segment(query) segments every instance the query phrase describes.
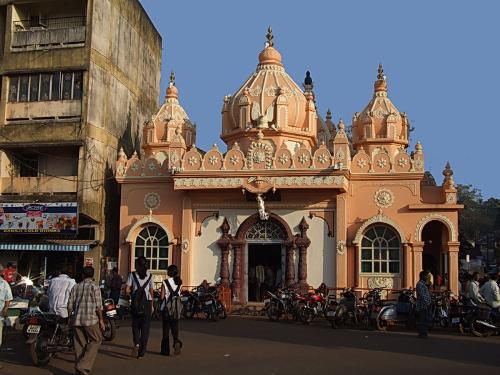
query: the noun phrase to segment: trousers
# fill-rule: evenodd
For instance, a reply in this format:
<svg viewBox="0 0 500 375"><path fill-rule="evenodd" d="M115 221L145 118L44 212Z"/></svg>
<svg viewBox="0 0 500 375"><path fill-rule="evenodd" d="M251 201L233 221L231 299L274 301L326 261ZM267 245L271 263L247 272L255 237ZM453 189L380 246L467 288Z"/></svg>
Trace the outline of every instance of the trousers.
<svg viewBox="0 0 500 375"><path fill-rule="evenodd" d="M142 317L136 317L132 316L132 324L133 342L134 346L139 346L139 356L144 356L146 352L148 343L150 329L151 315L150 313L146 313L146 315Z"/></svg>
<svg viewBox="0 0 500 375"><path fill-rule="evenodd" d="M170 355L170 332L172 335L174 345L178 342L182 344L179 339L179 320L169 318L164 312L162 320L162 333L161 350L161 354L166 355Z"/></svg>
<svg viewBox="0 0 500 375"><path fill-rule="evenodd" d="M418 316L418 332L419 336L427 336L427 333L433 319L431 307L427 307L426 309L421 310L417 312Z"/></svg>
<svg viewBox="0 0 500 375"><path fill-rule="evenodd" d="M76 370L84 374L89 374L91 371L97 355L102 339L102 334L98 323L92 326L74 326L75 366Z"/></svg>

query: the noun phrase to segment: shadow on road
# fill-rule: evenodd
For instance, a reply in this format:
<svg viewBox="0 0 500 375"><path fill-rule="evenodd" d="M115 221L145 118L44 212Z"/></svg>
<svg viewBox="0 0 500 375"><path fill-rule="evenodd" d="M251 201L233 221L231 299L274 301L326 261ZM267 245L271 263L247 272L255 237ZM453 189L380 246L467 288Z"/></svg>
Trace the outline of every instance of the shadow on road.
<svg viewBox="0 0 500 375"><path fill-rule="evenodd" d="M211 335L238 338L246 338L284 343L335 349L336 348L347 347L371 351L389 352L448 360L466 364L477 364L495 366L500 366L500 357L497 353L500 348L500 341L496 336L485 339L452 336L448 338L441 334L437 336L432 336L432 332L427 340L419 339L411 332L402 333L354 330L334 329L321 324L306 326L289 322L272 322L263 319L230 317L225 321L214 323L199 320L181 321L181 330ZM241 324L244 318L245 323Z"/></svg>

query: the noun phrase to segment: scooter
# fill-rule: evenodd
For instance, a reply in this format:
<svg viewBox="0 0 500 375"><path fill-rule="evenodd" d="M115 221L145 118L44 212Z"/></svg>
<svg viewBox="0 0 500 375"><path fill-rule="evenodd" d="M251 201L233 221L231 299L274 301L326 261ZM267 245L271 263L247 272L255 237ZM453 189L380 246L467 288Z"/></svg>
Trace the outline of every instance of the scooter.
<svg viewBox="0 0 500 375"><path fill-rule="evenodd" d="M488 337L492 335L498 335L500 332L500 314L499 310L486 305L479 305L475 315L471 322L471 331L475 336L482 337Z"/></svg>
<svg viewBox="0 0 500 375"><path fill-rule="evenodd" d="M377 317L376 323L378 331L385 331L391 326L404 324L409 328L413 328L416 323L415 300L412 289L405 289L400 292L397 303L382 307Z"/></svg>

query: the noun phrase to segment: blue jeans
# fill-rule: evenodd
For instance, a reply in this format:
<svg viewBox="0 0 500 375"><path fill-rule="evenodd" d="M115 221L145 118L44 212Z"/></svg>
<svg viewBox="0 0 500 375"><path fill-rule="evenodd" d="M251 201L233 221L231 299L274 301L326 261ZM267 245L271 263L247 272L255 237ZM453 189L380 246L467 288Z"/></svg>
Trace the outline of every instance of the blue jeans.
<svg viewBox="0 0 500 375"><path fill-rule="evenodd" d="M432 316L432 311L430 306L423 310L417 311L418 316L418 332L419 336L427 336L428 332L428 328L429 328L432 322L433 317Z"/></svg>

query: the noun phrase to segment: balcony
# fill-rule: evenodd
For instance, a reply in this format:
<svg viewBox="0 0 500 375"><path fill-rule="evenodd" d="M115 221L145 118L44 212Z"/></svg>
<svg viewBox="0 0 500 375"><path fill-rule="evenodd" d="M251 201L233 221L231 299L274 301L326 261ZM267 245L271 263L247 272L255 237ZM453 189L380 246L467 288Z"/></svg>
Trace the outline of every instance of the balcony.
<svg viewBox="0 0 500 375"><path fill-rule="evenodd" d="M59 48L75 46L82 46L85 44L86 32L86 17L82 16L76 16L72 17L46 18L34 20L21 20L13 22L14 26L12 35L11 48L14 50L29 50L44 49Z"/></svg>
<svg viewBox="0 0 500 375"><path fill-rule="evenodd" d="M0 177L0 194L28 195L32 194L71 193L77 193L77 176L62 176L61 178L49 177Z"/></svg>
<svg viewBox="0 0 500 375"><path fill-rule="evenodd" d="M6 121L11 123L24 121L45 121L50 120L69 121L80 120L82 112L81 104L81 100L69 100L65 101L48 101L7 103L6 108Z"/></svg>

